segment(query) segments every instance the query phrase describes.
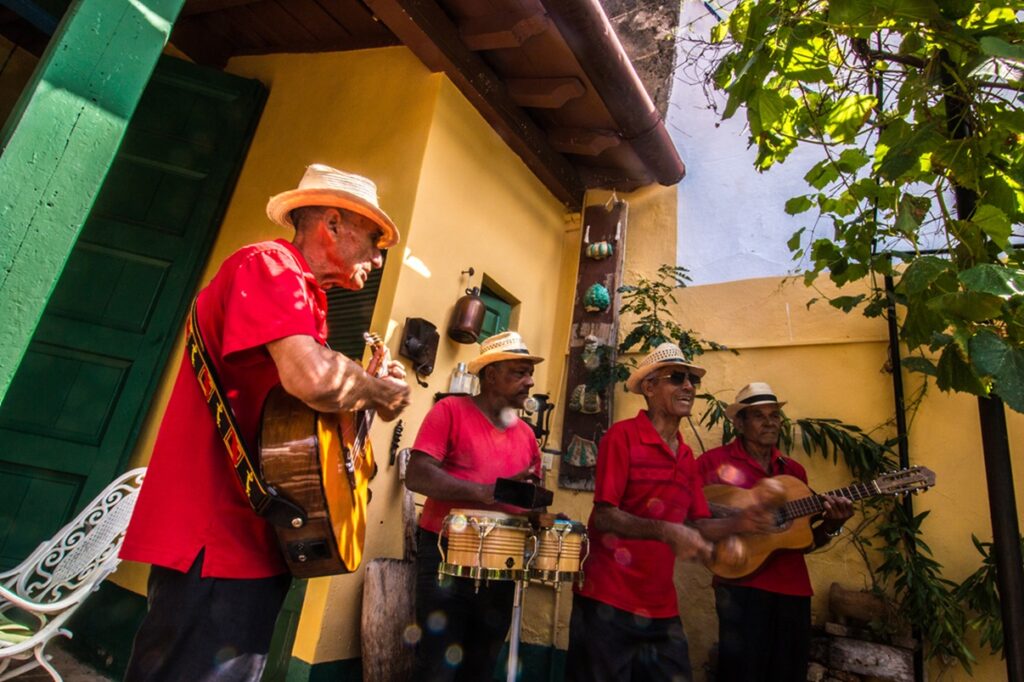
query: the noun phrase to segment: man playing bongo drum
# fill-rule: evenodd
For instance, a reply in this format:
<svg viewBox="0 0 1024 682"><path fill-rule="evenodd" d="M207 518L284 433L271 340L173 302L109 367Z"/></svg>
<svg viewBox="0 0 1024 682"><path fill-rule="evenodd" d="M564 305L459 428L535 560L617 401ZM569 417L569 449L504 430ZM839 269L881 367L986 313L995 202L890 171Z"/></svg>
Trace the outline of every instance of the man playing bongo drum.
<svg viewBox="0 0 1024 682"><path fill-rule="evenodd" d="M497 659L511 620L514 591L513 581L493 581L475 586L473 579L445 576L439 584L438 570L441 559L437 541L445 518L453 507L477 510L522 511L495 503L494 484L499 477L521 479L541 476L540 452L531 427L517 417L533 385L534 366L543 359L530 354L518 333L509 331L490 337L481 344L481 355L469 363L469 371L478 375L481 392L475 396L450 396L438 402L425 417L414 443L406 477L406 487L427 497L419 522L417 549L416 619L419 630L414 678L418 682L442 680L492 680Z"/></svg>

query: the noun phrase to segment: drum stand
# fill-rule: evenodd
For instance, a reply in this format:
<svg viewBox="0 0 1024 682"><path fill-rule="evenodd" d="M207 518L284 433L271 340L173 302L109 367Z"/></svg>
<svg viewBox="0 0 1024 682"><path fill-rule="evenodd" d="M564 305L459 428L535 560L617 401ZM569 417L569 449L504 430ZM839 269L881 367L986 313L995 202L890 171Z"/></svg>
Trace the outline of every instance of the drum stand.
<svg viewBox="0 0 1024 682"><path fill-rule="evenodd" d="M528 585L528 579L524 578L523 580L516 581L515 586L512 620L510 630L509 652L506 682L516 682L518 670L519 649L523 602L525 598L525 592Z"/></svg>

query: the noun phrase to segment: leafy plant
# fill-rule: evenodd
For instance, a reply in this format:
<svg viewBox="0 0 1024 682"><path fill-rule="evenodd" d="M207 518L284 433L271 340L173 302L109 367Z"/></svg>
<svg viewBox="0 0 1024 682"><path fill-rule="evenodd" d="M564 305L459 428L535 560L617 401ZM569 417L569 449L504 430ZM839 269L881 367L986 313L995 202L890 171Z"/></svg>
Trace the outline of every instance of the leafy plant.
<svg viewBox="0 0 1024 682"><path fill-rule="evenodd" d="M967 621L970 627L979 632L981 645L988 648L992 654L1002 652L1004 639L1002 621L1000 617L1000 603L996 583L996 568L992 542L982 542L972 534L972 542L982 558L982 566L967 578L957 587L956 598L974 615ZM1024 537L1021 537L1021 546L1024 550Z"/></svg>
<svg viewBox="0 0 1024 682"><path fill-rule="evenodd" d="M924 351L931 360L911 367L932 374L941 390L998 396L1013 409L1024 413L1024 252L1019 241L1024 215L1024 28L1013 3L996 0L741 0L711 34L720 56L710 80L728 96L721 114L727 119L744 107L758 170L783 162L798 145L819 145L823 158L804 176L810 190L786 202L788 214L817 213L816 219L793 235L787 244L804 268L807 284L824 275L839 286L869 278L870 293L832 297L829 303L845 311L860 309L868 316L882 315L889 299L877 279L889 275L896 281L894 301L902 310L901 338L911 350Z"/></svg>

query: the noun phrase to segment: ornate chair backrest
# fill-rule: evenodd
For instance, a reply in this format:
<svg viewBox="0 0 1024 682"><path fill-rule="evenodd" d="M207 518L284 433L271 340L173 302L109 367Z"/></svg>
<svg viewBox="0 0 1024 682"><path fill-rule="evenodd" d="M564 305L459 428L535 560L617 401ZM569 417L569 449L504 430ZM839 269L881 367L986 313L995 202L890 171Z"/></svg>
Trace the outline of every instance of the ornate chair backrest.
<svg viewBox="0 0 1024 682"><path fill-rule="evenodd" d="M12 575L8 586L21 596L38 604L50 604L69 599L81 593L83 597L116 568L120 561L118 553L145 474L145 468L138 468L124 474L109 485L73 520L65 526L50 540L41 545Z"/></svg>

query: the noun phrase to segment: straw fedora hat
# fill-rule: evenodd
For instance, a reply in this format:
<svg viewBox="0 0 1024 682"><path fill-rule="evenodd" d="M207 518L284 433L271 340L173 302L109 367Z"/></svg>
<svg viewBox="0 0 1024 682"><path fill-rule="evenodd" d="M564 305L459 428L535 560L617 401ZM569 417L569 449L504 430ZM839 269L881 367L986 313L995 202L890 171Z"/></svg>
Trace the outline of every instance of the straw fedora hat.
<svg viewBox="0 0 1024 682"><path fill-rule="evenodd" d="M642 393L640 386L644 379L652 372L659 368L670 366L687 368L699 377L703 377L706 373L706 369L692 364L684 355L678 345L670 342L665 342L656 347L653 351L640 361L638 365L629 376L625 384L628 391L638 394Z"/></svg>
<svg viewBox="0 0 1024 682"><path fill-rule="evenodd" d="M752 382L740 389L734 402L727 406L725 413L727 418L731 420L743 409L756 405L776 405L780 407L787 403L783 401L779 401L775 393L768 383L761 382Z"/></svg>
<svg viewBox="0 0 1024 682"><path fill-rule="evenodd" d="M382 229L383 235L378 243L378 248L387 248L395 245L400 239L399 231L392 220L379 206L376 184L369 179L356 174L344 172L323 164L313 164L307 167L297 189L286 191L274 196L268 201L266 212L270 220L283 227L294 228L290 214L296 208L307 206L326 206L349 210L370 219Z"/></svg>
<svg viewBox="0 0 1024 682"><path fill-rule="evenodd" d="M467 367L469 372L476 374L484 367L495 362L511 360L527 360L536 364L544 361L540 356L531 355L519 334L513 331L506 331L489 337L481 342L481 354L469 362Z"/></svg>

